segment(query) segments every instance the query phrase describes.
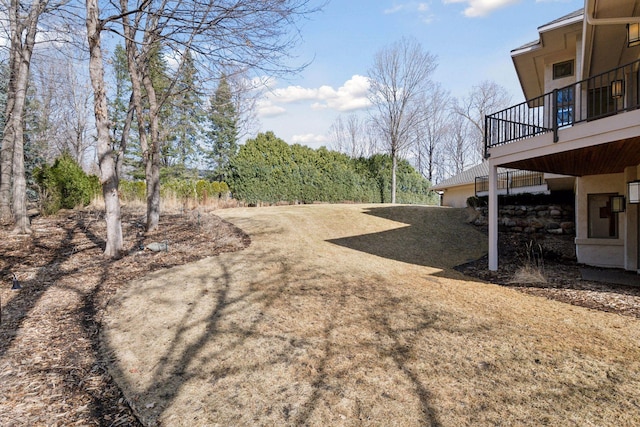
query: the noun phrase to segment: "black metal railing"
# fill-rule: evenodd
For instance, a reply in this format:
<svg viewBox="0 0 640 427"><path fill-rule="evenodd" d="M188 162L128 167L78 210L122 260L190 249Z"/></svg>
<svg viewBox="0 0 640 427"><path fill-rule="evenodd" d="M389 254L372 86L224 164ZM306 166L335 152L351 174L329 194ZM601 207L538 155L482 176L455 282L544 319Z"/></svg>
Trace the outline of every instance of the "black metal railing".
<svg viewBox="0 0 640 427"><path fill-rule="evenodd" d="M541 185L544 183L544 173L524 170L517 170L515 171L511 171L498 173L497 178L498 190L506 190L506 194L512 194L512 189L530 187ZM475 194L489 191L489 176L475 177Z"/></svg>
<svg viewBox="0 0 640 427"><path fill-rule="evenodd" d="M489 157L488 149L497 146L533 137L544 133L553 132L554 142L558 142L558 131L563 128L587 121L596 120L640 107L639 60L542 95L485 117L485 156Z"/></svg>

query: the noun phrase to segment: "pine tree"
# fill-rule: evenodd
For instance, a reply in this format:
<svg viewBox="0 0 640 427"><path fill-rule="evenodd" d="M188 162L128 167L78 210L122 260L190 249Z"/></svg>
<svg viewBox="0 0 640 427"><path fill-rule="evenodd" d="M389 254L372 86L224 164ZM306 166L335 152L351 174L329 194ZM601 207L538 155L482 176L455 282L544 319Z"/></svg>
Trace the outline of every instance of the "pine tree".
<svg viewBox="0 0 640 427"><path fill-rule="evenodd" d="M133 108L130 104L131 92L131 85L128 70L126 51L122 45L118 44L116 47L111 61L115 80L114 89L111 100L108 100L109 113L109 117L111 125L111 141L114 153L117 153L118 175L122 176L127 151L131 149L131 145L135 145L135 140L131 140L134 134L129 131L134 124ZM138 153L137 160L127 160L127 164L133 163L138 169L141 168L141 161Z"/></svg>
<svg viewBox="0 0 640 427"><path fill-rule="evenodd" d="M198 148L197 144L201 136L204 110L201 95L198 89L201 85L192 55L188 49L184 55L183 62L174 79L175 83L170 97L168 101L172 107L165 123L169 124L170 129L163 152L171 162L172 168L175 175L184 175L187 170L197 159Z"/></svg>
<svg viewBox="0 0 640 427"><path fill-rule="evenodd" d="M214 173L218 180L223 180L227 174L230 160L238 152L238 123L239 117L234 104L231 88L228 82L227 77L223 74L220 79L218 86L214 94L211 98L210 108L208 116L210 128L208 135L210 146L209 155L213 168Z"/></svg>

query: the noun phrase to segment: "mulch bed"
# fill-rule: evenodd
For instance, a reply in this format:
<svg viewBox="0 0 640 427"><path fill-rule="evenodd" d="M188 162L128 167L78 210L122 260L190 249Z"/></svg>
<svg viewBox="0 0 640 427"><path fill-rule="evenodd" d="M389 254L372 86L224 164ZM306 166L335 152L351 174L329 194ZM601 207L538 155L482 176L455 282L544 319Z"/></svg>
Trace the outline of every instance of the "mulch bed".
<svg viewBox="0 0 640 427"><path fill-rule="evenodd" d="M159 232L144 234L144 217L143 213L125 211L122 218L124 239L126 243L125 255L115 261L103 257L105 225L102 213L94 211L66 211L54 217L36 217L32 223L33 234L29 236L12 235L8 227L0 228L0 294L2 307L0 329L0 423L4 426L44 425L53 426L88 425L113 426L135 426L140 424L117 386L108 373L100 352L99 333L102 314L111 296L129 281L153 271L244 248L250 243L249 237L235 227L213 215L195 211L162 215ZM142 250L146 245L166 241L169 247L165 253ZM11 290L13 272L17 276L22 290Z"/></svg>
<svg viewBox="0 0 640 427"><path fill-rule="evenodd" d="M583 280L580 271L585 265L578 264L572 252L574 247L572 236L561 237L548 235L530 236L514 233L499 233L499 269L495 272L488 271L488 256L455 268L466 275L504 286L511 287L522 292L547 298L578 306L640 318L640 286L631 286ZM517 281L517 271L531 260L525 248L532 243L542 246L542 261L539 266L547 282L534 284Z"/></svg>
<svg viewBox="0 0 640 427"><path fill-rule="evenodd" d="M43 425L54 426L88 425L111 426L134 426L141 425L107 370L100 350L99 333L103 312L112 295L129 281L155 270L171 267L226 252L239 250L249 245L250 240L242 231L213 215L194 211L162 215L159 232L144 234L143 213L132 211L123 212L123 229L126 245L126 254L116 261L102 257L105 233L103 216L99 211L66 211L54 217L37 217L32 221L33 234L29 236L13 236L8 227L0 228L0 296L1 300L0 347L0 419L3 426ZM458 267L464 274L514 288L521 291L578 305L640 318L640 288L581 281L576 261L558 256L545 259L544 272L548 279L547 284L535 285L512 283L514 272L522 263L522 251L525 241L501 235L500 272L488 272L486 258ZM168 252L140 250L151 242L168 242ZM11 290L13 272L23 288L17 291Z"/></svg>

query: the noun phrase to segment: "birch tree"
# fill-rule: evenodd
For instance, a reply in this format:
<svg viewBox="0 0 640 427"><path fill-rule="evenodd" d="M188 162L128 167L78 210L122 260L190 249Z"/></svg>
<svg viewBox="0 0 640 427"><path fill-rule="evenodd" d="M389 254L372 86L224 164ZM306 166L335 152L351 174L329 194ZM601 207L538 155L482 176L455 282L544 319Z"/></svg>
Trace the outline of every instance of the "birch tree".
<svg viewBox="0 0 640 427"><path fill-rule="evenodd" d="M396 174L398 157L403 154L411 142L412 133L420 123L420 118L418 101L423 97L430 83L430 78L437 65L435 56L424 50L418 42L412 39L403 39L384 48L376 53L373 66L369 71L370 89L369 97L376 111L374 118L375 123L383 135L386 148L392 160L392 175L391 202L396 203Z"/></svg>

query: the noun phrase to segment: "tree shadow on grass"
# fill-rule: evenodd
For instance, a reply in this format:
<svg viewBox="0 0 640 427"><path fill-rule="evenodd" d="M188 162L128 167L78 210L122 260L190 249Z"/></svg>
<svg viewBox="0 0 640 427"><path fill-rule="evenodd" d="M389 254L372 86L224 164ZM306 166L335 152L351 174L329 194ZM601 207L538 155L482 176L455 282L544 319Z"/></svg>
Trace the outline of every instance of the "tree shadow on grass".
<svg viewBox="0 0 640 427"><path fill-rule="evenodd" d="M365 214L375 216L397 222L398 227L380 232L328 240L331 243L377 256L416 265L445 269L449 269L457 265L477 258L486 253L487 238L463 220L464 210L436 207L413 206L391 206L366 209Z"/></svg>
<svg viewBox="0 0 640 427"><path fill-rule="evenodd" d="M235 249L217 246L208 236L195 231L196 242L192 231L184 231L195 225L186 217L176 220L167 215L161 219L163 232L170 237L172 253L137 252L144 239L132 223L138 224L135 213L122 220L130 251L119 259L107 259L102 256L104 224L100 212L74 211L47 218L36 218L33 225L34 234L29 236L7 237L3 243L0 275L3 279L16 272L23 288L3 301L2 323L0 327L0 363L9 370L27 372L30 383L37 382L46 389L39 400L46 403L57 393L56 403L52 401L47 413L39 413L31 404L19 405L33 417L55 417L60 422L111 425L116 421L136 426L136 420L119 390L107 373L101 354L101 345L98 339L103 310L110 297L128 280L156 269L169 267L200 258L205 254L212 254ZM0 384L4 396L20 396L30 384L14 380ZM172 252L175 247L203 244L209 245L200 251ZM0 417L11 424L13 415L3 410L11 408L11 404L0 405ZM20 423L31 424L37 419L22 416ZM43 297L51 292L57 296L43 301ZM216 226L211 233L217 236L222 227ZM227 241L236 241L226 236Z"/></svg>
<svg viewBox="0 0 640 427"><path fill-rule="evenodd" d="M174 292L179 284L170 278L165 285L153 278L135 289L121 302L119 318L107 329L118 334L125 331L131 321L127 316L135 311L136 299L147 302L153 314L175 312L176 316L164 319L168 324L166 333L150 325L144 335L164 343L150 359L143 356L153 353L152 346L137 349L138 357L116 360L111 368L138 409L144 424L153 424L173 419L177 422L207 423L215 420L220 423L302 425L316 424L319 418L329 425L336 422L336 405L345 399L379 405L380 390L370 385L366 387L350 378L353 370L363 367L342 363L354 355L369 354L374 362L382 358L403 385L403 392L413 397L419 408L420 425L440 426L432 400L432 395L425 384L426 373L417 371L411 366L420 356L414 342L407 342L401 335L405 333L413 335L436 328L431 319L438 318L424 309L407 331L395 329L391 319L412 303L410 298L402 299L385 292L383 280L376 280L379 299L371 299L371 287L320 275L315 271L288 264L276 254L243 253L242 269L272 265L267 275L256 275L247 283L239 283L227 261L212 259L200 267L203 273L190 276L189 282L194 292L177 299ZM128 348L114 348L108 335L105 341L113 353L131 352L134 345L145 346L142 341L132 336ZM348 415L353 420L372 415L354 403ZM364 338L350 337L348 330L363 331ZM396 408L403 415L416 409Z"/></svg>

